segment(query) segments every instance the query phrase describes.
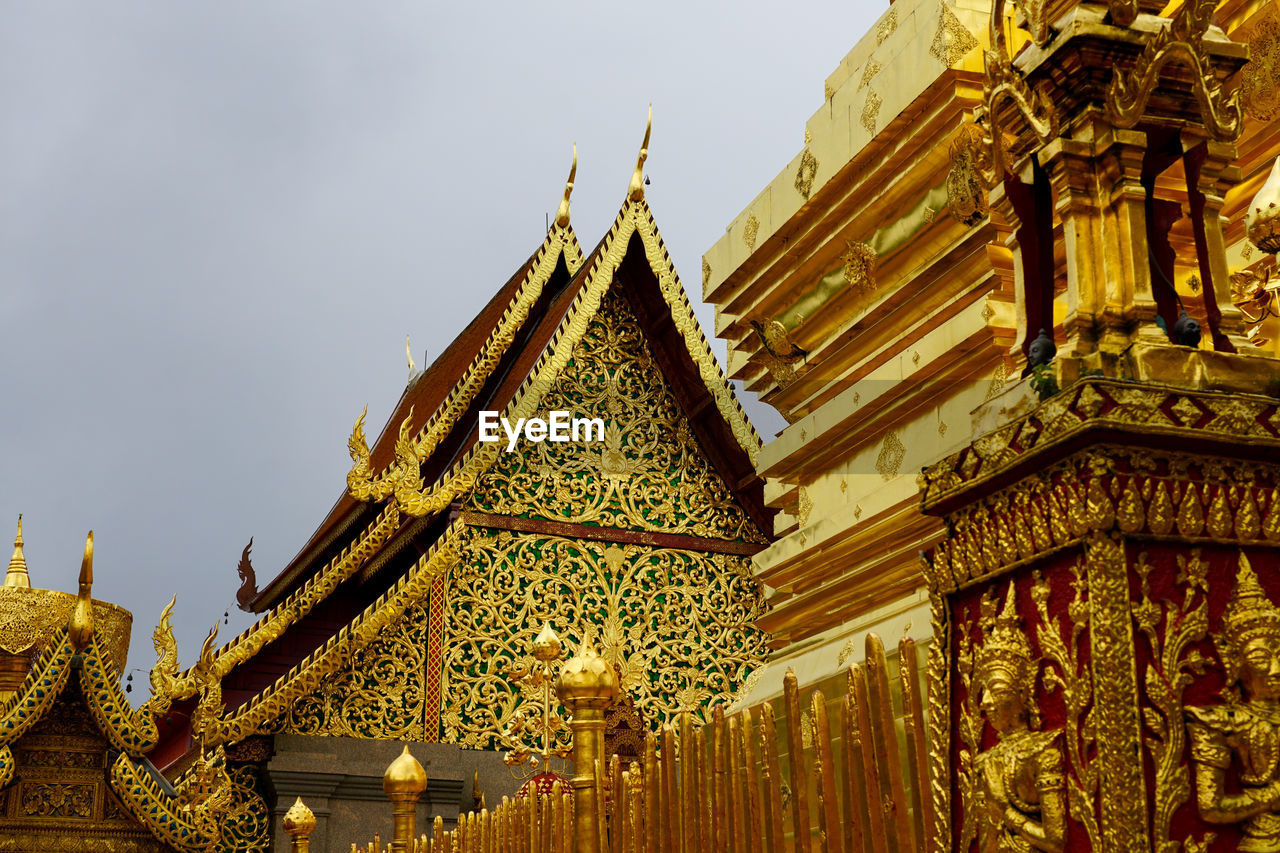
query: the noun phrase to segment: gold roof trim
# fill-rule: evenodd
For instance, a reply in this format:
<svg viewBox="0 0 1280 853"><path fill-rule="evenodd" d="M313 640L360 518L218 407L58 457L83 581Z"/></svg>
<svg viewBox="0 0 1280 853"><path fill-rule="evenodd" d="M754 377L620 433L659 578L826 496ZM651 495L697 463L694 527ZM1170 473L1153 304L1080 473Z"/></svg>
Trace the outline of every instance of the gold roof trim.
<svg viewBox="0 0 1280 853"><path fill-rule="evenodd" d="M455 520L409 573L321 646L247 703L213 724L206 746L238 742L258 732L260 728L285 712L293 701L319 687L326 678L350 660L352 655L373 641L411 606L428 594L432 581L455 564L459 555L458 538L465 525L461 520Z"/></svg>
<svg viewBox="0 0 1280 853"><path fill-rule="evenodd" d="M3 586L10 588L30 588L31 584L23 550L24 544L22 534L22 514L18 515L17 530L14 542L14 550L9 563Z"/></svg>
<svg viewBox="0 0 1280 853"><path fill-rule="evenodd" d="M330 563L252 625L233 638L217 651L212 667L214 674L220 678L251 658L266 645L280 637L293 624L303 617L342 583L352 576L373 556L399 525L400 515L395 504L388 504L354 542L332 559ZM189 668L184 675L190 675Z"/></svg>
<svg viewBox="0 0 1280 853"><path fill-rule="evenodd" d="M501 415L511 420L533 416L541 402L564 367L611 284L633 235L640 236L647 258L658 279L661 292L672 313L673 321L698 369L700 377L744 452L755 466L761 442L714 357L666 251L646 201L626 201L586 275L587 280L574 299L543 354ZM403 473L393 476L396 502L404 513L418 517L439 511L472 486L478 477L492 464L500 451L499 442L477 443L432 486L425 486L418 469L421 458L398 453L397 466Z"/></svg>
<svg viewBox="0 0 1280 853"><path fill-rule="evenodd" d="M109 776L112 789L133 817L162 842L184 853L199 853L210 850L219 839L218 817L216 813L222 804L219 797L213 797L207 802L192 808L185 807L180 801L163 790L152 773L126 754L121 754L112 765Z"/></svg>
<svg viewBox="0 0 1280 853"><path fill-rule="evenodd" d="M21 686L12 698L0 708L0 789L13 782L15 762L9 745L21 737L47 714L60 695L66 684L71 670L70 662L75 653L67 628L63 625L51 641L48 652L38 657Z"/></svg>
<svg viewBox="0 0 1280 853"><path fill-rule="evenodd" d="M572 226L557 223L551 228L538 251L527 275L485 343L448 394L415 436L410 433L412 413L402 422L396 446L397 456L411 452L420 460L428 457L466 411L494 368L510 346L563 256L570 275L576 274L584 259ZM348 445L353 464L347 478L349 492L354 499L365 501L385 499L395 491L401 466L394 463L376 475L371 467L370 450L363 430L367 410L356 420Z"/></svg>

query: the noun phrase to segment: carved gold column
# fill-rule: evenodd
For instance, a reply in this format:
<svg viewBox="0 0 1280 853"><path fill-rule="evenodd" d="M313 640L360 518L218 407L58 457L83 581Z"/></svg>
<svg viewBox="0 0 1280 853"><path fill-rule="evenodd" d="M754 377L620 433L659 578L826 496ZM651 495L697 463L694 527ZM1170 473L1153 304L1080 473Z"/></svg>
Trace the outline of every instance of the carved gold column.
<svg viewBox="0 0 1280 853"><path fill-rule="evenodd" d="M605 710L618 696L618 682L613 666L598 654L589 635L583 641L577 653L562 667L556 686L556 694L572 716L569 724L573 738L574 777L571 782L574 792L574 853L599 853L603 849L599 831L600 821L598 812L604 806L596 799L596 772L604 757Z"/></svg>
<svg viewBox="0 0 1280 853"><path fill-rule="evenodd" d="M309 837L316 826L316 819L313 813L302 801L300 796L286 813L283 819L283 827L285 832L291 840L291 853L310 853Z"/></svg>
<svg viewBox="0 0 1280 853"><path fill-rule="evenodd" d="M383 783L384 790L393 807L393 830L390 852L401 853L412 850L416 827L416 805L428 782L423 765L409 753L409 747L405 745L402 752L388 767L384 774Z"/></svg>

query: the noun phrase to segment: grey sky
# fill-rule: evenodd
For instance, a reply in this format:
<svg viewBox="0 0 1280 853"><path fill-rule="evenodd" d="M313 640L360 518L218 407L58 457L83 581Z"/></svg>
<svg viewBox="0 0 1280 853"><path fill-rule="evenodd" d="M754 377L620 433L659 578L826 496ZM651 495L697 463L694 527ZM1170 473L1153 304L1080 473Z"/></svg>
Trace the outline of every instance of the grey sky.
<svg viewBox="0 0 1280 853"><path fill-rule="evenodd" d="M251 535L259 581L265 583L296 552L345 486L347 434L364 404L379 427L405 384L404 334L434 357L542 240L545 214L555 210L576 139L580 158L572 222L586 246L603 236L624 197L650 101L655 103L647 198L694 302L700 297L700 255L803 144L804 121L823 104L823 81L883 8L880 3L406 3L6 3L0 45L0 538L7 542L22 511L32 583L73 591L85 531L96 530L96 596L132 609L135 620L130 666L145 693L152 627L171 593L179 593L175 624L184 663L190 663L208 626L231 610L225 638L251 621L234 608L238 554ZM782 420L751 406L760 432L772 435Z"/></svg>

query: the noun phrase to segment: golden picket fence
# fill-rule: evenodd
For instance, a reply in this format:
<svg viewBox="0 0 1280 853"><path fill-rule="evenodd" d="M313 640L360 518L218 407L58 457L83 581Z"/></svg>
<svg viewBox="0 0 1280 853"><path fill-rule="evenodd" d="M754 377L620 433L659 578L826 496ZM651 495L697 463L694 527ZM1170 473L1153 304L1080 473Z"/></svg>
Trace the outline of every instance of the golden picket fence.
<svg viewBox="0 0 1280 853"><path fill-rule="evenodd" d="M728 715L717 707L711 724L695 726L688 715L647 736L642 760L624 765L614 755L607 766L591 759L589 773L577 772L568 790L557 783L551 795L538 798L505 798L495 809L463 814L449 831L438 816L430 834L415 835L411 808L394 801L393 841L350 846L352 853L827 853L924 853L926 829L931 823L922 681L914 642L907 637L898 644L898 676L891 679L889 661L879 637L867 635L865 662L849 666L841 693L832 701L816 688L803 701L795 674L788 670L778 716L769 702ZM602 725L593 730L570 696L565 701L574 717L574 759L598 755ZM294 837L294 850L305 850L306 837Z"/></svg>

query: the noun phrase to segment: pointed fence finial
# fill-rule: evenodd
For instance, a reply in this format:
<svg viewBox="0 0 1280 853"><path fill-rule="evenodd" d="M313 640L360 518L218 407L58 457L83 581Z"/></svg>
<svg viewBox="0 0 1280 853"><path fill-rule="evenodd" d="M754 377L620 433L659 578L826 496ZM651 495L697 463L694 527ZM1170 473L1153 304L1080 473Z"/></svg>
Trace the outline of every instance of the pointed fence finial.
<svg viewBox="0 0 1280 853"><path fill-rule="evenodd" d="M636 166L629 186L628 197L630 201L640 201L644 199L644 164L647 158L652 126L652 102L649 106L648 121L642 145L638 155Z"/></svg>
<svg viewBox="0 0 1280 853"><path fill-rule="evenodd" d="M22 535L22 514L18 515L17 531L14 542L14 548L3 585L9 587L31 588L31 586L23 549L24 543Z"/></svg>
<svg viewBox="0 0 1280 853"><path fill-rule="evenodd" d="M94 631L92 605L93 561L93 533L91 530L87 536L79 579L79 592L68 625L72 642L77 650L84 650L91 641Z"/></svg>
<svg viewBox="0 0 1280 853"><path fill-rule="evenodd" d="M559 205L555 219L555 225L562 228L567 227L570 220L570 199L576 177L577 161L576 140L573 144L573 152L570 172L566 182L562 200Z"/></svg>

